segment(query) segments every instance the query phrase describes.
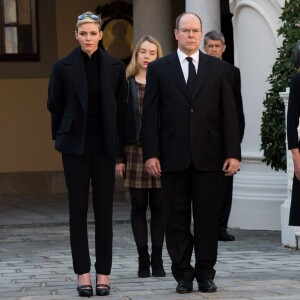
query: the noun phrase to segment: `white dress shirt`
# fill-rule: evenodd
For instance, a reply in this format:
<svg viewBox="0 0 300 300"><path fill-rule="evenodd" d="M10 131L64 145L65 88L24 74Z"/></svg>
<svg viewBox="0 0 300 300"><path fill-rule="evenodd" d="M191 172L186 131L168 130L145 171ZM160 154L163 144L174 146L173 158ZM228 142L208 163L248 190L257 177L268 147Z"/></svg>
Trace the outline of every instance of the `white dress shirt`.
<svg viewBox="0 0 300 300"><path fill-rule="evenodd" d="M186 82L187 82L188 76L188 72L189 66L188 68L189 63L187 59L186 60L187 55L183 53L180 49L177 49L177 52L181 66L184 76ZM198 70L199 56L199 51L196 51L191 57L193 58L193 62L195 66L196 71L196 75Z"/></svg>

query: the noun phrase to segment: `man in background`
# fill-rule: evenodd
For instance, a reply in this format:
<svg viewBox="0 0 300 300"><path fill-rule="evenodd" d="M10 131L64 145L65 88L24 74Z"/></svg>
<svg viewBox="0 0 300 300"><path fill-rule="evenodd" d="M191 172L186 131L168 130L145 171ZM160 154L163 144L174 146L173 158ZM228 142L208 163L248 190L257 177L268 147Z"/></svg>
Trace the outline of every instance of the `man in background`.
<svg viewBox="0 0 300 300"><path fill-rule="evenodd" d="M218 241L234 241L235 237L227 232L228 221L229 219L232 203L233 180L233 176L222 176L220 188L220 207L218 227ZM238 117L240 136L240 141L241 143L243 138L245 125L245 120L243 111L243 107L241 91L241 85L240 70L233 65L229 64L230 70L230 82L234 91L236 106ZM204 38L204 49L207 54L215 57L221 59L226 47L224 35L220 32L215 30L207 33Z"/></svg>

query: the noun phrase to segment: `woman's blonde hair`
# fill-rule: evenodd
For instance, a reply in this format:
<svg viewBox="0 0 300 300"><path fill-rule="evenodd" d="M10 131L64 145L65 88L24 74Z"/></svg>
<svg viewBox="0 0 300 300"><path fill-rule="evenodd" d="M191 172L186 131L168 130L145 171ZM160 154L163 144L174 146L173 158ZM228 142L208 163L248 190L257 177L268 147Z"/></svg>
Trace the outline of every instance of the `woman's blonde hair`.
<svg viewBox="0 0 300 300"><path fill-rule="evenodd" d="M144 43L146 41L156 45L157 49L157 59L163 56L163 54L161 46L157 39L149 35L148 35L140 38L140 39L135 46L134 50L133 51L131 60L126 70L126 77L133 77L138 73L139 69L138 63L137 60L138 52L143 42Z"/></svg>
<svg viewBox="0 0 300 300"><path fill-rule="evenodd" d="M78 16L77 22L76 23L76 27L75 31L77 31L80 25L87 23L91 23L98 24L99 26L99 31L101 31L102 21L101 17L100 15L96 15L94 12L88 11L87 11Z"/></svg>

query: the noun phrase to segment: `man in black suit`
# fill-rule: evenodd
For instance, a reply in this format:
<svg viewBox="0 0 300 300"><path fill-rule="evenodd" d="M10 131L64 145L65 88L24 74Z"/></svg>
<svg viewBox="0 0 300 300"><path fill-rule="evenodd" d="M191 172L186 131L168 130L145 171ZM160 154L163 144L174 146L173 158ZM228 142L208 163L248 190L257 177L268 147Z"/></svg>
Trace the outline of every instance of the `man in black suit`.
<svg viewBox="0 0 300 300"><path fill-rule="evenodd" d="M236 173L239 167L240 149L238 126L238 121L232 88L228 80L228 68L227 64L216 58L203 54L199 49L202 36L202 23L200 17L193 13L183 13L177 17L176 22L175 37L178 42L178 50L148 65L147 72L147 82L145 90L142 121L143 135L143 150L146 169L153 176L162 176L162 182L165 195L165 222L167 250L172 261L172 272L178 284L176 289L177 293L188 293L193 291L193 280L196 276L199 290L205 292L215 292L217 288L213 281L215 274L214 266L217 258L218 188L220 175L222 171L231 176ZM193 205L194 235L190 231L192 207ZM195 268L191 264L191 257L194 248L195 254Z"/></svg>
<svg viewBox="0 0 300 300"><path fill-rule="evenodd" d="M228 222L230 214L232 203L233 181L233 176L222 176L221 180L220 189L220 210L219 214L218 237L218 241L234 241L235 237L227 232ZM233 65L229 64L230 70L230 81L233 87L239 124L240 138L240 142L242 142L245 126L245 120L243 111L243 107L241 91L241 83L240 70ZM220 32L215 30L209 32L205 34L204 39L204 49L207 54L215 57L221 59L226 47L224 35Z"/></svg>

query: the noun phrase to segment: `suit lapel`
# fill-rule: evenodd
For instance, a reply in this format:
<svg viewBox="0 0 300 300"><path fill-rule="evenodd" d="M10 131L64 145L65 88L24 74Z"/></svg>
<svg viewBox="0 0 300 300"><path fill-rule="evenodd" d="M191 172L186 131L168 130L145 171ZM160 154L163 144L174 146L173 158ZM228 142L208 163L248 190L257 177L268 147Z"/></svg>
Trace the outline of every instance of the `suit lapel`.
<svg viewBox="0 0 300 300"><path fill-rule="evenodd" d="M87 113L88 105L88 88L86 80L84 64L83 61L81 57L80 48L77 48L67 57L65 62L66 66L66 71L71 82L75 90L84 109Z"/></svg>
<svg viewBox="0 0 300 300"><path fill-rule="evenodd" d="M186 82L184 77L183 73L178 56L176 51L170 55L170 56L168 60L169 64L170 72L174 78L178 85L181 90L190 102L190 97Z"/></svg>
<svg viewBox="0 0 300 300"><path fill-rule="evenodd" d="M196 79L193 94L193 100L195 99L201 88L210 71L210 67L209 66L208 61L204 54L200 51L199 55L199 59L198 68Z"/></svg>
<svg viewBox="0 0 300 300"><path fill-rule="evenodd" d="M182 91L188 100L189 101L191 100L191 96L190 96L184 76L182 70L178 56L176 51L170 55L170 56L168 60L169 64L169 67L172 75L176 81L179 87ZM195 85L193 93L192 100L194 100L199 92L206 78L210 72L210 68L208 62L208 60L204 54L200 51L199 55L198 70L196 78Z"/></svg>
<svg viewBox="0 0 300 300"><path fill-rule="evenodd" d="M99 49L100 53L100 61L99 59L100 65L100 83L102 88L101 89L101 99L105 101L107 98L106 96L109 94L110 90L111 89L109 89L111 85L109 81L108 80L108 74L111 74L111 70L110 72L111 66L111 62L110 62L108 57L105 53L105 52ZM105 94L104 92L105 90Z"/></svg>

